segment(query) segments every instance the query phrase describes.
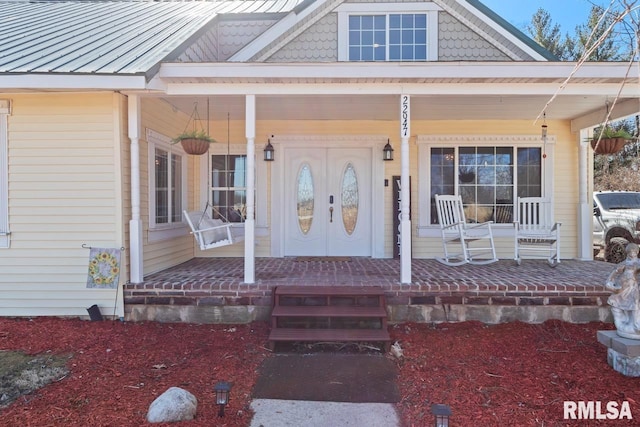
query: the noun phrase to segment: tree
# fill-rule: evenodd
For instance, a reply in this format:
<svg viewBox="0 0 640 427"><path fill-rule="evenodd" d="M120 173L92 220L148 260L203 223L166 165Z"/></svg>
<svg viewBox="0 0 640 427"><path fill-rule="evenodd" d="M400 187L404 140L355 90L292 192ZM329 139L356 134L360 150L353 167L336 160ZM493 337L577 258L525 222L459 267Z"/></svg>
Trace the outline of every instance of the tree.
<svg viewBox="0 0 640 427"><path fill-rule="evenodd" d="M635 30L633 21L625 20L628 12L634 8L637 1L633 0L620 0L617 8L611 7L607 9L597 5L592 6L587 21L583 24L576 26L574 36L567 33L562 37L560 25L553 22L551 15L541 7L532 17L531 22L526 28L530 36L539 44L562 60L577 61L588 51L585 61L616 61L630 59L634 51Z"/></svg>
<svg viewBox="0 0 640 427"><path fill-rule="evenodd" d="M564 59L565 53L565 43L561 42L560 25L553 23L550 15L546 10L539 8L532 18L531 24L527 26L527 30L532 38L543 47L561 59Z"/></svg>
<svg viewBox="0 0 640 427"><path fill-rule="evenodd" d="M610 10L605 11L601 6L593 5L586 23L575 27L576 34L574 38L567 35L564 45L566 55L566 59L575 61L580 60L587 51L593 48L587 55L585 59L588 61L616 61L628 59L628 52L625 54L622 46L626 45L624 39L629 34L613 31L617 28L615 24L619 22L620 15Z"/></svg>

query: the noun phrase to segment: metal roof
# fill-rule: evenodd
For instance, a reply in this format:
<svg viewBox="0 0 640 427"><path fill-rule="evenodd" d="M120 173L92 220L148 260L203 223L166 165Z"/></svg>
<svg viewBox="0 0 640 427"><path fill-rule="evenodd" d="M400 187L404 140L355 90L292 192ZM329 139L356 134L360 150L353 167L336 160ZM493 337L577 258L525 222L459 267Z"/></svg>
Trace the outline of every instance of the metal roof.
<svg viewBox="0 0 640 427"><path fill-rule="evenodd" d="M226 0L178 2L135 1L15 1L0 0L0 73L124 74L147 74L219 14L256 13L281 13L290 11L303 0Z"/></svg>

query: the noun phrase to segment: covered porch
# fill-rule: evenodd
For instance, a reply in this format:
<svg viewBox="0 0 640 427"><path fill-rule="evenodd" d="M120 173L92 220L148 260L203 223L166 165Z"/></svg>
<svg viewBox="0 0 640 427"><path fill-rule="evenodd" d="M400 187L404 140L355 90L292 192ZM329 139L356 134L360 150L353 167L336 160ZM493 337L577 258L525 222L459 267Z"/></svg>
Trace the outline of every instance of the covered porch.
<svg viewBox="0 0 640 427"><path fill-rule="evenodd" d="M431 259L412 259L413 281L409 284L401 284L399 279L401 264L399 259L377 259L365 257L284 257L284 258L255 258L255 283L243 283L244 260L240 258L195 258L174 267L146 276L142 283L124 285L125 317L137 321L152 320L170 322L223 323L243 323L268 319L272 303L272 290L279 285L314 286L381 286L385 291L390 321L438 322L474 320L489 323L516 321L536 323L551 319L560 319L571 322L609 321L610 312L606 301L610 293L604 289L604 283L615 265L599 261L563 260L557 268L550 268L545 260L524 260L520 267L512 260L504 259L489 265L468 265L452 268Z"/></svg>
<svg viewBox="0 0 640 427"><path fill-rule="evenodd" d="M239 203L246 214L244 247L219 253L221 257L243 256L244 276L236 281L260 286L266 279L256 262L262 257L283 257L299 255L353 255L384 259L392 256L395 241L401 260L391 279L411 288L422 279L413 276L414 258L432 258L440 253L440 233L432 204L434 194L467 192L467 203L484 204L495 212L498 204L512 205L516 194L537 194L553 198L554 219L562 223L564 259L592 260L589 129L599 123L606 109L606 100L628 78L620 64L592 64L581 67L571 81L576 84L547 104L574 69L575 64L511 62L488 65L447 63L423 65L379 64L371 76L362 64L335 64L330 67L293 64L234 64L164 63L154 81L163 90L153 94L128 92L128 119L131 156L131 219L129 223L130 282L142 285L149 273L190 258L186 233L151 240L144 236L170 224L155 224L147 213L143 193L146 142L144 132L151 124L145 117L157 114L157 122L188 117L196 99L206 106L207 123L216 139L228 142L211 146L209 156L245 156L244 180L239 191L252 196ZM198 210L219 190L213 185L208 160L190 160L190 176L181 181L190 183L183 205ZM338 227L332 218L346 218L338 197L346 190L340 185L350 181L325 177L358 176L358 239ZM470 149L475 162L485 150L499 150L507 146L508 171L494 180L495 171L504 171L495 152L477 166L487 171L487 181L461 184L457 173ZM297 197L307 197L314 202L315 228L309 232L295 226L301 219ZM509 221L497 225L498 257L509 257L513 235ZM637 96L627 89L616 105L615 118L637 111ZM387 142L397 150L394 160L384 161L383 148ZM275 147L275 157L263 162L262 151L267 143ZM346 239L360 246L345 249ZM306 185L316 175L318 186ZM194 250L192 257L210 256ZM613 77L604 78L605 69ZM162 148L162 140L152 145ZM309 187L315 191L298 192Z"/></svg>

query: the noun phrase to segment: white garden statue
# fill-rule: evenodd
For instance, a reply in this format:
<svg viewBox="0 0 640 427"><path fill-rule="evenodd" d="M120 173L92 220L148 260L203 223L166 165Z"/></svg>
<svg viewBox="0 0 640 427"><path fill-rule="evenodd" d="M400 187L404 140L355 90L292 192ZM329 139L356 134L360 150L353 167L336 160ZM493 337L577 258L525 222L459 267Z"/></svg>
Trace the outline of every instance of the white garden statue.
<svg viewBox="0 0 640 427"><path fill-rule="evenodd" d="M640 272L640 261L638 257L639 246L634 243L629 243L626 248L627 257L626 260L618 264L614 271L610 274L606 282L605 287L614 292L608 299L614 321L619 336L627 338L640 340L640 294L638 286L638 275Z"/></svg>

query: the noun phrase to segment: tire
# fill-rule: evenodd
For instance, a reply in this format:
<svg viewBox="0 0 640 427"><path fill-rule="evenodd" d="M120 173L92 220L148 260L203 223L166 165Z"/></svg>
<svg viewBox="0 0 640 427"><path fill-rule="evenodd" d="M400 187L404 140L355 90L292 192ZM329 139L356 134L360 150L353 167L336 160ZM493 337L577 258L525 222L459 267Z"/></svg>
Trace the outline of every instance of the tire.
<svg viewBox="0 0 640 427"><path fill-rule="evenodd" d="M606 262L618 264L626 259L626 247L629 242L625 239L620 237L616 237L611 239L605 248L605 254L604 254Z"/></svg>

